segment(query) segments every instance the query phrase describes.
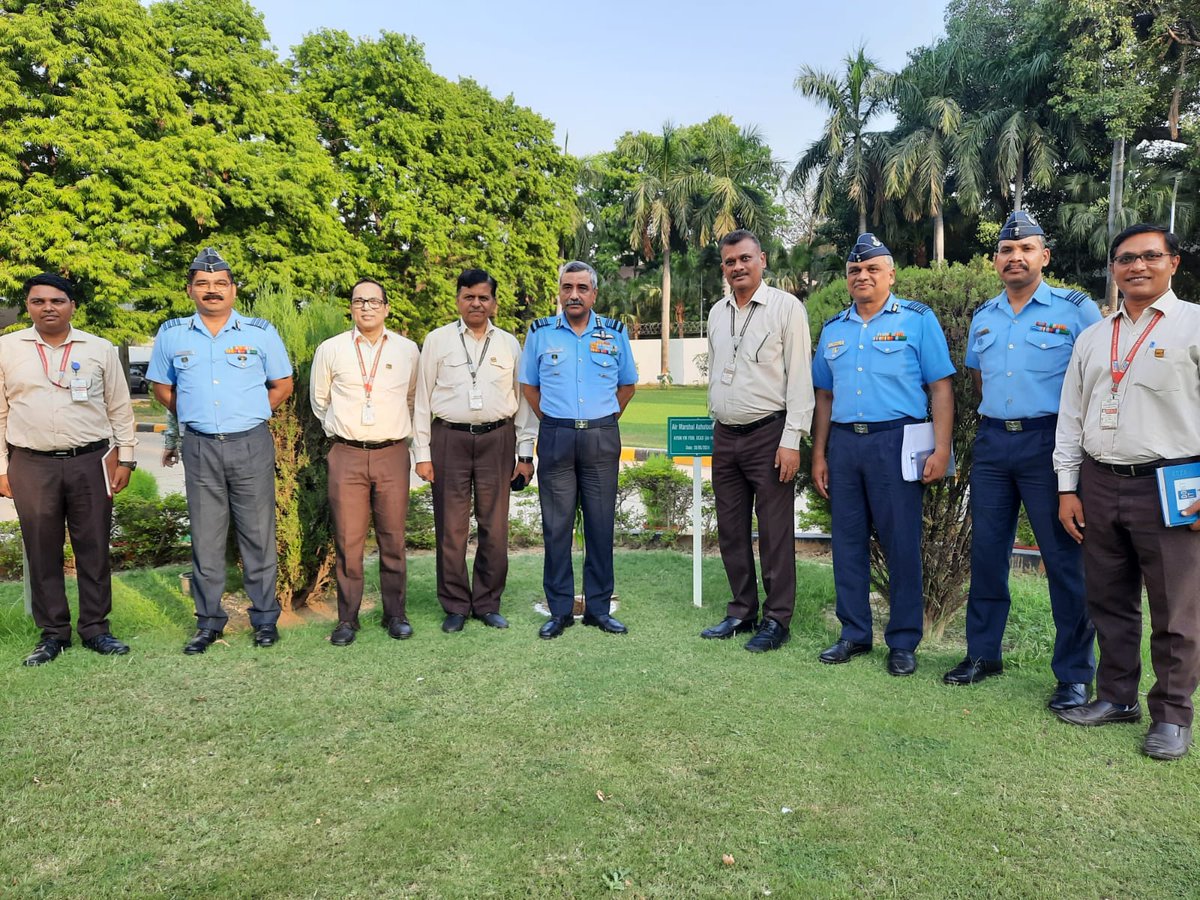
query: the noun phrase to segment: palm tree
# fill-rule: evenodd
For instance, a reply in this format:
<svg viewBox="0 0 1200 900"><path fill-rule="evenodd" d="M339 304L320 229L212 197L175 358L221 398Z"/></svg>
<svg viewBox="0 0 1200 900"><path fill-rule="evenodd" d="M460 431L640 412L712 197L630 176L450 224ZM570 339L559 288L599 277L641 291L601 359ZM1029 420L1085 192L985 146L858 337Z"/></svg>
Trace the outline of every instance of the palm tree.
<svg viewBox="0 0 1200 900"><path fill-rule="evenodd" d="M829 112L822 135L805 152L791 174L788 187L800 190L815 173L817 211L819 215L827 215L842 186L859 211L859 233L867 231L867 214L874 182L871 177L867 126L889 103L894 87L894 75L879 68L876 61L866 56L864 47L860 45L855 52L845 58L845 72L841 75L816 70L805 65L795 80L794 86L803 96L824 106Z"/></svg>
<svg viewBox="0 0 1200 900"><path fill-rule="evenodd" d="M772 194L777 188L782 173L780 164L773 159L758 129L746 128L739 131L717 117L701 126L699 140L703 153L701 163L705 177L703 181L704 197L698 205L696 220L699 246L705 246L739 228L746 228L765 234L774 223Z"/></svg>
<svg viewBox="0 0 1200 900"><path fill-rule="evenodd" d="M661 329L661 377L669 374L669 339L671 314L671 246L673 237L686 240L688 226L694 214L693 199L701 193L702 178L695 165L693 153L684 133L668 121L659 136L643 132L620 139L618 150L634 159L638 167L627 206L631 225L629 240L632 249L639 250L646 259L654 258L656 244L662 255Z"/></svg>

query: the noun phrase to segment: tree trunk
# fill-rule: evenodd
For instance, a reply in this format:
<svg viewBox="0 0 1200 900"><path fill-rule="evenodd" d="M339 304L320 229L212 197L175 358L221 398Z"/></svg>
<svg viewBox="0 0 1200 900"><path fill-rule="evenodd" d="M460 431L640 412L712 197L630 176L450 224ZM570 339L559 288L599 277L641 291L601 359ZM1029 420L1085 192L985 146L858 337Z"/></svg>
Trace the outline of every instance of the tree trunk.
<svg viewBox="0 0 1200 900"><path fill-rule="evenodd" d="M860 209L859 220L859 235L867 233L867 218L865 209Z"/></svg>
<svg viewBox="0 0 1200 900"><path fill-rule="evenodd" d="M940 207L934 212L934 263L939 266L944 265L945 260L944 253L944 216Z"/></svg>
<svg viewBox="0 0 1200 900"><path fill-rule="evenodd" d="M1014 211L1018 211L1022 210L1024 186L1024 171L1023 156L1018 162L1018 166L1015 178L1014 203Z"/></svg>
<svg viewBox="0 0 1200 900"><path fill-rule="evenodd" d="M1113 143L1107 228L1108 241L1110 245L1118 230L1118 214L1123 202L1123 187L1125 160L1125 138L1121 136L1114 139ZM1107 275L1106 298L1106 305L1109 310L1115 309L1117 302L1117 287L1110 268Z"/></svg>
<svg viewBox="0 0 1200 900"><path fill-rule="evenodd" d="M670 267L671 255L669 243L664 247L663 258L661 329L660 333L661 347L661 364L660 379L664 384L669 373L669 351L670 329L671 295L671 271Z"/></svg>

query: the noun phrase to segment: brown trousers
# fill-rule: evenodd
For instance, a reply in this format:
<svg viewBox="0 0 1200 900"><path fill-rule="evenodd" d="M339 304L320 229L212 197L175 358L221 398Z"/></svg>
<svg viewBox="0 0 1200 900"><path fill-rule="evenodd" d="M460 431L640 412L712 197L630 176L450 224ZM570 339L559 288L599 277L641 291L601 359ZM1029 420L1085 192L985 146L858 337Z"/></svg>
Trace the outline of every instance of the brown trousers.
<svg viewBox="0 0 1200 900"><path fill-rule="evenodd" d="M476 615L498 612L508 573L508 527L510 484L514 470L516 445L515 428L512 421L486 434L476 435L447 427L441 420L434 420L431 434L431 460L434 466L433 501L437 550L437 592L439 601L447 614ZM477 549L473 566L473 581L468 581L466 554L472 505L477 524Z"/></svg>
<svg viewBox="0 0 1200 900"><path fill-rule="evenodd" d="M1156 681L1147 694L1147 706L1153 722L1190 726L1193 720L1193 695L1200 680L1200 535L1185 527L1164 527L1155 476L1124 477L1112 473L1086 458L1081 469L1080 495L1086 523L1083 556L1088 609L1096 629L1100 652L1097 674L1097 698L1118 704L1137 703L1141 669L1142 608L1140 587L1144 581L1148 597L1151 626L1150 651Z"/></svg>
<svg viewBox="0 0 1200 900"><path fill-rule="evenodd" d="M796 585L794 523L795 495L793 482L781 483L773 461L786 420L781 418L746 434L737 434L718 423L714 427L714 448L712 462L712 480L716 510L720 552L732 594L726 614L741 619L756 618L759 608L758 588L753 553L752 514L758 515L759 553L764 591L763 614L788 627L794 610Z"/></svg>
<svg viewBox="0 0 1200 900"><path fill-rule="evenodd" d="M110 547L112 504L105 485L101 450L72 458L56 458L38 455L18 448L11 448L8 474L28 560L34 622L45 636L68 642L71 636L70 612L65 591L63 548L65 533L69 531L76 566L79 600L77 631L84 640L110 632L108 618L112 607Z"/></svg>
<svg viewBox="0 0 1200 900"><path fill-rule="evenodd" d="M335 442L328 456L328 494L335 530L336 556L336 576L339 621L357 624L363 592L363 555L368 526L373 516L380 561L379 572L384 617L406 618L406 569L405 526L409 500L410 470L407 445L402 442L382 449L364 450Z"/></svg>

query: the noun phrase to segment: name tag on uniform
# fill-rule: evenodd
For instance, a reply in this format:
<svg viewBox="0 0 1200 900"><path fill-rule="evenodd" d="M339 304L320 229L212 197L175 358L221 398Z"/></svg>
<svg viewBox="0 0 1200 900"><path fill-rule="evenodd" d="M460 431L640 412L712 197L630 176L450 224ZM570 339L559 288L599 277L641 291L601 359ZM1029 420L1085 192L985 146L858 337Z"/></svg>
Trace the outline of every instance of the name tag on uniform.
<svg viewBox="0 0 1200 900"><path fill-rule="evenodd" d="M1100 409L1100 429L1111 430L1117 428L1119 409L1119 397L1115 394L1110 394L1101 402Z"/></svg>
<svg viewBox="0 0 1200 900"><path fill-rule="evenodd" d="M70 391L72 402L87 402L89 398L88 393L89 379L81 377L75 377L70 380Z"/></svg>
<svg viewBox="0 0 1200 900"><path fill-rule="evenodd" d="M483 409L483 400L480 388L472 383L469 394L469 408L472 410L479 410Z"/></svg>

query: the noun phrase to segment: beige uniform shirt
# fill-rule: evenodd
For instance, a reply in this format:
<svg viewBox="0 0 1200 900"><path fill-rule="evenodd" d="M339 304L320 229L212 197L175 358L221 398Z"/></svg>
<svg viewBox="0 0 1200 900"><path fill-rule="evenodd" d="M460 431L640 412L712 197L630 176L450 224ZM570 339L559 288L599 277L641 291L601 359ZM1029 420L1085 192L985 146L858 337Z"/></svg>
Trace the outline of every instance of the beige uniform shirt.
<svg viewBox="0 0 1200 900"><path fill-rule="evenodd" d="M477 339L460 319L428 333L422 348L415 405L413 453L415 462L431 462L431 426L434 418L461 424L485 424L512 417L516 419L518 456L532 456L538 421L524 398L518 379L521 350L518 340L490 322L484 339ZM482 399L482 408L471 409L470 398L472 383L468 353L476 368L475 382Z"/></svg>
<svg viewBox="0 0 1200 900"><path fill-rule="evenodd" d="M1126 465L1200 455L1200 306L1180 300L1171 290L1154 301L1133 323L1122 306L1113 315L1087 328L1076 340L1063 384L1053 460L1060 491L1077 489L1080 465L1085 454L1101 462ZM1155 318L1155 309L1163 314L1141 345L1119 385L1117 427L1101 428L1101 407L1111 394L1112 337L1115 319L1120 318L1117 360L1123 362L1133 345Z"/></svg>
<svg viewBox="0 0 1200 900"><path fill-rule="evenodd" d="M310 402L327 435L355 441L376 442L409 439L412 434L412 411L416 391L419 350L414 341L387 330L373 347L354 329L322 342L313 358L310 380ZM374 368L375 375L370 396L373 424L364 424L364 408L367 404L366 382Z"/></svg>
<svg viewBox="0 0 1200 900"><path fill-rule="evenodd" d="M0 436L0 475L8 472L8 444L34 450L67 450L110 438L118 447L118 459L125 461L134 460L135 426L129 391L115 346L103 338L72 328L62 346L55 348L43 341L33 327L0 336ZM73 401L69 384L74 377L87 381L87 401ZM60 378L60 369L68 352L65 369ZM44 366L38 347L47 359Z"/></svg>
<svg viewBox="0 0 1200 900"><path fill-rule="evenodd" d="M809 433L815 403L811 372L811 336L805 307L796 297L762 283L743 309L739 310L733 298L728 295L711 308L708 320L709 409L712 417L721 423L737 425L750 423L781 410L786 412L784 431L780 443L783 448L797 449L802 436ZM729 365L734 367L731 383L723 383Z"/></svg>

